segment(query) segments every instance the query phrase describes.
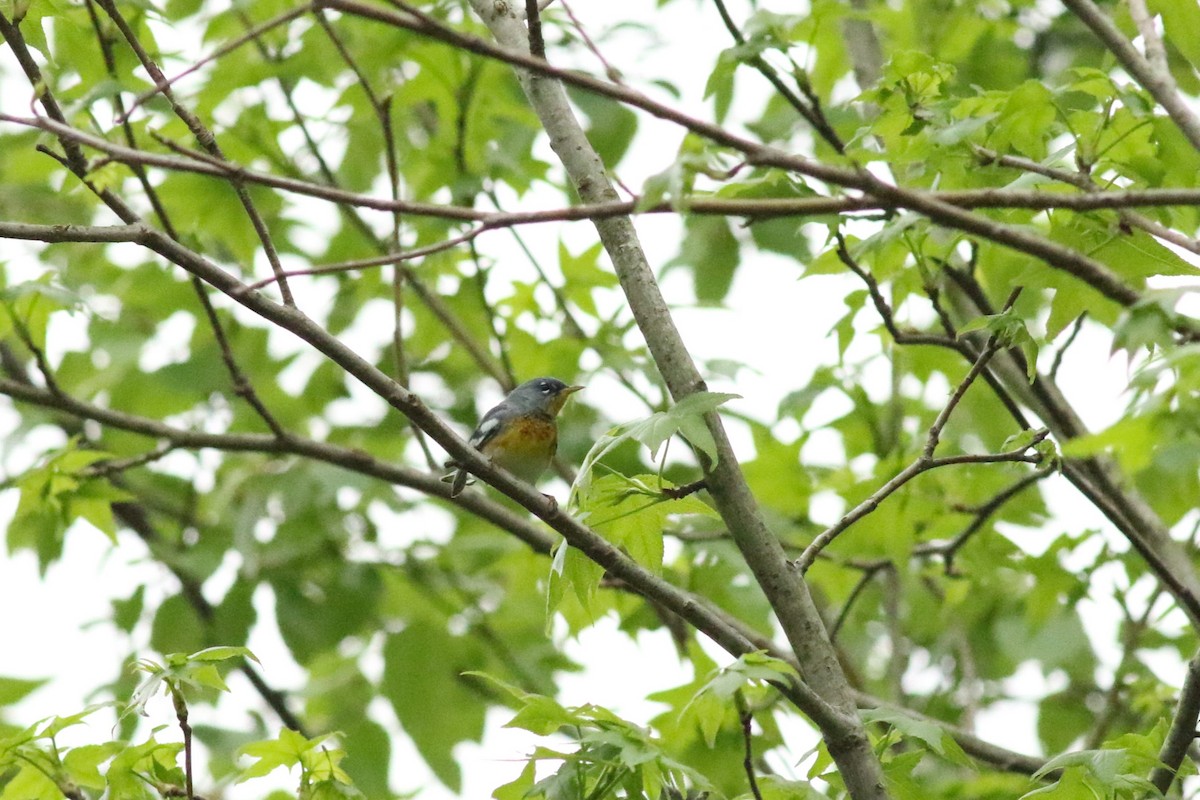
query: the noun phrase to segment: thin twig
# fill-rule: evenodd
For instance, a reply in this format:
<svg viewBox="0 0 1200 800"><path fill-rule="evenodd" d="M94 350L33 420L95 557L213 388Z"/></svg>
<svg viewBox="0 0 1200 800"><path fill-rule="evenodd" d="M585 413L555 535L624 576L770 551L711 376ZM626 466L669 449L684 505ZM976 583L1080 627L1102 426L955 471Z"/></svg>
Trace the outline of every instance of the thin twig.
<svg viewBox="0 0 1200 800"><path fill-rule="evenodd" d="M232 351L224 328L208 295L207 290L198 278L191 276L190 282L213 332L236 394L246 400L278 437L286 434L258 396L252 384L240 368ZM129 167L149 200L157 218L168 235L178 241L180 238L155 187L151 182L144 168L140 164L130 163ZM115 81L119 78L113 46L113 39L106 33L94 8L96 0L88 0L87 7L94 31L100 44L103 58L110 77ZM124 107L124 102L120 94L116 94L113 99L127 145L133 149L138 149L137 137Z"/></svg>
<svg viewBox="0 0 1200 800"><path fill-rule="evenodd" d="M661 490L661 494L668 499L676 500L681 499L707 488L707 484L706 479L700 479L690 483L675 487L666 487Z"/></svg>
<svg viewBox="0 0 1200 800"><path fill-rule="evenodd" d="M1000 348L994 337L984 348L964 378L959 384L949 400L939 413L934 422L929 428L922 455L925 460L931 459L936 448L939 443L941 434L951 415L965 394L967 390L985 368L988 362Z"/></svg>
<svg viewBox="0 0 1200 800"><path fill-rule="evenodd" d="M1067 351L1075 341L1081 330L1088 313L1085 311L1078 316L1074 322L1070 333L1064 342L1057 350L1054 356L1051 367L1048 373L1050 380L1056 380L1057 375Z"/></svg>
<svg viewBox="0 0 1200 800"><path fill-rule="evenodd" d="M550 278L516 226L508 226L511 235L537 274L539 278L552 294L558 307L564 318L564 325L567 334L576 338L586 338L583 328L575 318L573 313L561 288ZM499 198L494 190L488 189L485 194L497 212L502 212Z"/></svg>
<svg viewBox="0 0 1200 800"><path fill-rule="evenodd" d="M397 205L392 214L390 252L405 260L413 255L403 253L401 236L403 213L400 207L401 187L399 165L391 119L391 95L382 95L373 88L365 73L337 30L328 20L323 10L319 9L315 13L318 22L346 65L351 69L375 113L384 147L385 162L391 199ZM393 312L393 354L397 381L402 387L409 388L409 370L402 328L402 313L404 305L405 272L396 261L392 270ZM437 470L438 463L424 434L419 427L409 423L430 471Z"/></svg>
<svg viewBox="0 0 1200 800"><path fill-rule="evenodd" d="M62 391L58 385L51 367L43 351L34 341L25 321L18 316L10 306L5 309L9 316L14 330L18 338L34 358L35 364L45 383L48 390L55 395L63 395ZM35 295L32 302L42 302L41 297Z"/></svg>
<svg viewBox="0 0 1200 800"><path fill-rule="evenodd" d="M922 333L912 330L900 330L896 323L892 310L873 275L859 265L850 253L844 237L840 231L836 232L837 246L837 255L844 265L865 283L870 297L886 329L897 344L926 344L958 349L956 338Z"/></svg>
<svg viewBox="0 0 1200 800"><path fill-rule="evenodd" d="M845 154L845 144L818 108L800 98L782 79L774 69L761 55L756 53L745 58L745 62L759 71L776 90L838 154ZM713 0L724 25L738 46L744 46L746 41L739 28L732 18L723 0Z"/></svg>
<svg viewBox="0 0 1200 800"><path fill-rule="evenodd" d="M744 742L744 750L743 765L751 792L755 800L764 800L758 785L753 756L752 728L753 716L741 691L735 692L735 700Z"/></svg>
<svg viewBox="0 0 1200 800"><path fill-rule="evenodd" d="M192 729L188 720L188 708L182 693L178 686L171 685L170 691L178 723L183 735L185 768L186 797L190 800L194 800L192 750Z"/></svg>
<svg viewBox="0 0 1200 800"><path fill-rule="evenodd" d="M211 131L202 123L198 117L179 102L158 65L150 56L113 0L96 0L116 25L144 68L171 106L174 113L186 126L204 150L215 159L226 161L225 156ZM241 180L235 176L228 179L236 194L259 239L272 270L278 277L282 271L282 266L268 228ZM280 294L285 305L294 306L295 302L285 277L279 277Z"/></svg>
<svg viewBox="0 0 1200 800"><path fill-rule="evenodd" d="M1163 584L1167 586L1194 627L1200 630L1200 580L1164 523L1109 458L1101 455L1084 458L1067 458L1062 463L1063 474L1126 538ZM996 371L1036 412L1060 441L1087 435L1088 429L1056 384L1043 375L1036 373L1031 384L1026 376L1030 368L1019 350L1012 350L996 364ZM995 313L985 293L974 276L963 271L951 269L946 271L956 282L975 309L964 309L970 316ZM1004 396L1011 393L1002 387Z"/></svg>
<svg viewBox="0 0 1200 800"><path fill-rule="evenodd" d="M546 59L546 51L543 33L538 0L525 0L526 20L529 36L529 46L530 54L535 58Z"/></svg>
<svg viewBox="0 0 1200 800"><path fill-rule="evenodd" d="M1054 167L1020 156L1004 154L977 146L972 148L984 165L995 164L1049 177L1080 189L1090 195L1110 195L1112 190L1101 188L1086 171L1073 172ZM1170 228L1134 210L1129 206L1110 206L1115 210L1122 225L1141 229L1153 236L1194 253L1200 254L1200 240Z"/></svg>
<svg viewBox="0 0 1200 800"><path fill-rule="evenodd" d="M560 0L560 4L571 22L575 30L581 38L589 51L594 55L604 68L606 77L616 84L623 84L623 76L620 70L611 64L604 56L566 0ZM548 3L541 8L546 7Z"/></svg>
<svg viewBox="0 0 1200 800"><path fill-rule="evenodd" d="M945 564L945 572L949 575L956 574L952 563L958 552L1002 506L1026 488L1052 474L1057 470L1058 464L1054 461L1048 461L1029 473L1018 479L975 510L973 519L963 530L952 539L946 542L918 545L914 550L914 554L919 555L936 554L942 556Z"/></svg>
<svg viewBox="0 0 1200 800"><path fill-rule="evenodd" d="M1109 686L1104 694L1102 708L1095 716L1095 720L1083 741L1084 749L1096 749L1107 739L1111 728L1122 710L1120 699L1129 673L1139 662L1137 655L1156 603L1163 592L1163 585L1156 585L1146 602L1141 614L1135 617L1129 608L1127 597L1117 597L1125 617L1121 633L1121 657L1113 671Z"/></svg>
<svg viewBox="0 0 1200 800"><path fill-rule="evenodd" d="M168 442L164 442L154 449L142 454L122 459L113 459L97 462L81 469L79 474L92 477L108 477L117 474L158 461L175 450L175 446Z"/></svg>
<svg viewBox="0 0 1200 800"><path fill-rule="evenodd" d="M230 40L206 56L202 57L174 76L135 97L124 110L119 110L115 121L118 125L126 123L133 111L158 94L171 87L186 76L193 74L205 66L238 49L248 42L258 42L264 34L293 20L313 10L315 3L306 3L284 11L274 17L252 27L243 34ZM97 1L89 0L89 4Z"/></svg>
<svg viewBox="0 0 1200 800"><path fill-rule="evenodd" d="M855 603L881 569L895 568L891 561L885 559L866 566L862 571L862 574L848 596L832 626L829 630L830 639L835 642L848 617Z"/></svg>
<svg viewBox="0 0 1200 800"><path fill-rule="evenodd" d="M400 201L339 189L327 180L332 175L327 164L321 168L326 184L296 179L259 171L163 140L182 157L129 148L78 129L52 118L20 116L0 113L0 121L37 128L106 154L112 160L218 177L228 181L232 178L334 203L387 212L401 211L409 215L469 222L490 222L495 227L502 226L602 219L633 214L693 214L744 217L750 220L901 209L904 202L871 196L832 196L748 199L690 196L675 204L667 202L640 208L638 199L579 204L571 207L522 212L489 212L458 205ZM1100 190L1070 194L1037 190L989 189L920 192L921 197L963 210L1006 209L1083 211L1145 207L1193 206L1200 204L1200 189L1182 188Z"/></svg>
<svg viewBox="0 0 1200 800"><path fill-rule="evenodd" d="M481 225L462 235L431 245L402 252L390 252L383 255L298 270L285 270L281 274L246 284L242 292L253 292L278 281L282 277L297 277L329 275L357 271L368 268L386 266L395 266L454 248L462 244L470 242L480 234L489 229L488 225Z"/></svg>
<svg viewBox="0 0 1200 800"><path fill-rule="evenodd" d="M501 332L499 314L487 298L487 285L490 269L483 266L483 259L473 241L468 244L474 269L473 282L480 303L483 308L492 336L496 343L501 365L507 378L502 384L502 388L506 393L512 390L518 383L509 350L506 334L507 330Z"/></svg>
<svg viewBox="0 0 1200 800"><path fill-rule="evenodd" d="M953 411L970 386L999 348L993 336L958 386L929 429L921 455L908 466L842 517L838 522L815 537L813 541L791 565L803 574L812 565L818 554L846 529L875 510L881 502L909 481L926 471L949 465L969 463L992 463L1018 461L1038 463L1042 456L1028 452L1049 434L1045 430L1034 436L1030 443L1008 452L995 454L968 454L934 458L933 454L939 441L941 432Z"/></svg>

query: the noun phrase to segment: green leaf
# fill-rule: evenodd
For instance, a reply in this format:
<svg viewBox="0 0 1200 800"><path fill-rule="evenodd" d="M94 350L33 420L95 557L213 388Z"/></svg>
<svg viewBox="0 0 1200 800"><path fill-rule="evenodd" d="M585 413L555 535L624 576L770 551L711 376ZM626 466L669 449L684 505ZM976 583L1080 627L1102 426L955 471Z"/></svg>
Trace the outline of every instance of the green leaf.
<svg viewBox="0 0 1200 800"><path fill-rule="evenodd" d="M992 133L991 142L995 149L1004 152L1011 150L1037 160L1042 159L1046 153L1046 143L1055 130L1057 114L1051 94L1042 82L1030 80L1024 83L1009 94L1001 110Z"/></svg>
<svg viewBox="0 0 1200 800"><path fill-rule="evenodd" d="M184 596L176 595L164 601L159 607L155 615L151 632L151 646L159 652L163 653L195 651L204 644L204 621Z"/></svg>
<svg viewBox="0 0 1200 800"><path fill-rule="evenodd" d="M902 712L888 709L869 709L859 712L865 723L877 722L886 724L907 738L918 741L927 749L960 766L973 767L974 763L944 728L932 722L915 718Z"/></svg>
<svg viewBox="0 0 1200 800"><path fill-rule="evenodd" d="M1145 278L1155 276L1196 276L1200 271L1186 260L1140 229L1126 229L1113 220L1106 223L1102 218L1055 214L1052 218L1051 237L1056 241L1081 251L1104 264L1139 289L1145 285Z"/></svg>
<svg viewBox="0 0 1200 800"><path fill-rule="evenodd" d="M124 600L116 599L112 600L113 610L113 623L118 628L126 633L130 633L139 621L144 607L145 585L139 585L130 597Z"/></svg>
<svg viewBox="0 0 1200 800"><path fill-rule="evenodd" d="M1200 6L1188 0L1149 0L1151 14L1161 14L1167 40L1186 57L1194 69L1200 70L1200 43L1196 40L1195 32L1200 29Z"/></svg>
<svg viewBox="0 0 1200 800"><path fill-rule="evenodd" d="M626 106L609 98L590 92L568 87L571 100L588 118L587 138L600 156L605 167L611 169L617 166L628 150L638 129L638 116Z"/></svg>
<svg viewBox="0 0 1200 800"><path fill-rule="evenodd" d="M1088 709L1078 692L1066 691L1050 695L1041 701L1038 708L1038 736L1043 748L1047 752L1061 752L1071 745L1077 738L1087 733L1094 721L1094 716Z"/></svg>
<svg viewBox="0 0 1200 800"><path fill-rule="evenodd" d="M50 679L25 679L5 677L0 677L0 707L15 704L34 691L47 683Z"/></svg>
<svg viewBox="0 0 1200 800"><path fill-rule="evenodd" d="M121 750L123 746L121 742L110 742L103 744L82 745L71 749L63 758L63 767L73 782L86 788L98 791L103 790L106 784L105 777L99 772L99 766Z"/></svg>
<svg viewBox="0 0 1200 800"><path fill-rule="evenodd" d="M1110 452L1129 473L1136 473L1147 467L1152 461L1158 436L1158 420L1156 415L1140 415L1122 419L1102 431L1071 439L1063 444L1063 454L1070 457L1083 457Z"/></svg>
<svg viewBox="0 0 1200 800"><path fill-rule="evenodd" d="M723 217L711 216L689 216L685 222L685 234L679 255L667 263L668 267L681 266L689 268L693 275L693 286L697 300L703 304L716 304L721 302L729 292L735 272L740 262L740 247L727 221Z"/></svg>
<svg viewBox="0 0 1200 800"><path fill-rule="evenodd" d="M7 781L0 796L0 800L58 800L62 797L62 793L58 786L47 776L43 770L31 764L26 764L20 768L12 778Z"/></svg>
<svg viewBox="0 0 1200 800"><path fill-rule="evenodd" d="M450 789L457 791L461 788L461 766L453 756L452 747L464 741L478 741L483 732L484 710L463 678L462 673L478 666L481 658L473 641L449 635L444 629L428 621L417 620L397 634L388 636L383 646L384 670L381 691L390 702L402 726L436 776Z"/></svg>
<svg viewBox="0 0 1200 800"><path fill-rule="evenodd" d="M568 500L568 508L577 508L581 500L590 494L594 470L601 460L624 442L632 439L640 442L650 449L652 457L657 458L658 451L665 441L677 433L684 435L691 444L703 452L715 463L718 456L715 443L703 420L703 415L740 395L702 391L690 395L665 412L657 412L646 419L618 426L598 439L584 459Z"/></svg>
<svg viewBox="0 0 1200 800"><path fill-rule="evenodd" d="M282 728L277 738L273 740L265 740L247 744L239 749L239 754L255 760L243 770L237 782L243 782L252 778L264 776L280 767L290 768L300 765L305 754L319 747L329 737L325 736L310 740L301 734L288 728Z"/></svg>
<svg viewBox="0 0 1200 800"><path fill-rule="evenodd" d="M541 735L547 735L555 732L564 726L580 724L580 716L572 713L551 698L531 695L524 698L524 705L505 726L525 730Z"/></svg>
<svg viewBox="0 0 1200 800"><path fill-rule="evenodd" d="M734 75L739 63L734 49L727 49L718 56L715 67L710 73L706 82L703 95L704 99L713 98L715 119L719 123L723 122L727 115L733 97L734 81Z"/></svg>
<svg viewBox="0 0 1200 800"><path fill-rule="evenodd" d="M218 662L232 659L247 658L257 663L261 663L257 657L246 647L215 646L193 653L187 657L189 661L210 662Z"/></svg>
<svg viewBox="0 0 1200 800"><path fill-rule="evenodd" d="M532 788L534 783L536 763L533 759L529 759L521 772L516 779L495 789L492 796L495 800L525 800Z"/></svg>
<svg viewBox="0 0 1200 800"><path fill-rule="evenodd" d="M216 667L210 664L205 664L194 668L188 672L188 677L190 681L198 685L218 690L227 693L229 689Z"/></svg>

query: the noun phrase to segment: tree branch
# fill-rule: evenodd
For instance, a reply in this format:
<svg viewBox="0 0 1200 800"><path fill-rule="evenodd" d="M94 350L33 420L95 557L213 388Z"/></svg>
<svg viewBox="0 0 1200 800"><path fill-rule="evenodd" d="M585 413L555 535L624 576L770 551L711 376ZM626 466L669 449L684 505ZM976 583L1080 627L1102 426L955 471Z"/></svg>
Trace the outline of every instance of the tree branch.
<svg viewBox="0 0 1200 800"><path fill-rule="evenodd" d="M930 427L920 456L908 466L842 517L837 523L816 536L812 542L792 565L802 573L806 572L820 553L839 535L859 520L873 512L881 502L905 484L922 473L943 466L967 463L992 463L1008 461L1024 461L1037 464L1042 457L1028 452L1047 437L1049 430L1040 431L1028 444L1004 453L974 455L968 454L935 458L934 453L944 426L971 384L985 369L987 364L1000 349L994 335L989 340ZM1011 305L1017 294L1013 292L1006 307Z"/></svg>
<svg viewBox="0 0 1200 800"><path fill-rule="evenodd" d="M195 114L178 102L165 76L146 50L115 4L114 0L95 0L114 22L146 71L169 103L176 116L184 123L200 145L214 158L223 161L227 160L211 130L206 127ZM272 269L278 280L281 296L285 305L294 305L295 303L285 277L281 276L282 267L268 227L242 182L233 177L229 181L257 235Z"/></svg>
<svg viewBox="0 0 1200 800"><path fill-rule="evenodd" d="M742 692L738 690L735 694L735 700L742 732L744 749L743 766L752 795L757 800L764 800L758 785L756 770L753 757L752 727L753 721L753 716Z"/></svg>
<svg viewBox="0 0 1200 800"><path fill-rule="evenodd" d="M1155 98L1193 146L1200 151L1200 118L1177 92L1172 78L1168 70L1158 68L1139 53L1132 44L1116 26L1091 0L1062 0L1064 6L1071 10L1104 44L1133 78Z"/></svg>
<svg viewBox="0 0 1200 800"><path fill-rule="evenodd" d="M814 130L823 139L840 155L845 154L845 144L815 104L806 102L795 93L780 77L771 65L758 53L745 58L745 63L756 69ZM738 46L745 47L746 41L725 5L724 0L713 0L724 25Z"/></svg>
<svg viewBox="0 0 1200 800"><path fill-rule="evenodd" d="M1172 538L1164 523L1108 457L1098 455L1085 458L1065 458L1062 463L1062 472L1074 486L1107 517L1145 559L1156 576L1167 586L1196 629L1200 631L1200 582L1189 558ZM1052 379L1038 373L1031 384L1028 379L1028 366L1020 352L1008 350L993 361L992 368L1006 391L1019 398L1043 420L1056 439L1060 442L1088 434L1088 429ZM994 313L983 291L971 277L956 270L947 270L964 291L954 296L960 306L959 313L965 318Z"/></svg>
<svg viewBox="0 0 1200 800"><path fill-rule="evenodd" d="M768 598L801 665L801 675L834 712L818 725L852 795L857 798L886 797L881 768L860 722L854 715L848 686L806 586L790 569L778 539L768 530L758 510L717 415L713 412L705 416L720 458L708 471L708 488L742 552ZM678 332L648 264L630 219L620 217L596 222L597 230L614 267L635 319L674 398L678 401L705 387ZM617 199L600 159L587 140L568 103L562 84L531 72L518 70L517 76L580 197L589 203ZM523 53L526 45L523 27L515 16L501 13L496 5L482 0L472 0L472 5L507 53ZM521 60L542 61L522 55Z"/></svg>
<svg viewBox="0 0 1200 800"><path fill-rule="evenodd" d="M543 519L576 548L645 597L674 611L735 656L762 649L765 641L752 636L723 611L649 573L616 546L556 508L549 508L544 496L533 487L513 478L464 442L416 398L291 307L252 294L245 303L266 318L300 336L378 393L385 392L390 403L402 410L471 471ZM283 440L264 434L217 434L176 428L160 422L101 407L12 380L0 379L0 394L154 438L169 440L179 448L295 454L318 460L449 500L450 487L438 477L376 460L366 453L298 437ZM541 552L549 553L555 542L544 530L476 492L464 492L454 499L457 504L513 534ZM142 239L182 260L229 294L237 280L159 232L142 228ZM787 695L820 726L848 726L851 720L802 683L795 683Z"/></svg>
<svg viewBox="0 0 1200 800"><path fill-rule="evenodd" d="M1189 661L1185 678L1167 735L1158 756L1162 766L1157 767L1151 772L1150 780L1159 791L1165 795L1172 784L1189 746L1197 738L1197 720L1200 715L1200 651Z"/></svg>
<svg viewBox="0 0 1200 800"><path fill-rule="evenodd" d="M828 165L763 145L654 101L639 92L581 74L554 68L520 50L514 41L501 48L475 37L463 34L400 0L391 0L402 14L353 0L322 0L327 6L423 34L462 49L519 66L532 75L551 77L639 108L655 116L680 125L697 134L743 153L747 164L776 167L847 188L857 189L880 199L920 213L940 225L965 231L1039 258L1052 267L1071 274L1124 306L1140 301L1140 294L1122 281L1108 267L1073 249L1052 241L1025 228L1003 224L963 210L923 193L887 183L866 170Z"/></svg>

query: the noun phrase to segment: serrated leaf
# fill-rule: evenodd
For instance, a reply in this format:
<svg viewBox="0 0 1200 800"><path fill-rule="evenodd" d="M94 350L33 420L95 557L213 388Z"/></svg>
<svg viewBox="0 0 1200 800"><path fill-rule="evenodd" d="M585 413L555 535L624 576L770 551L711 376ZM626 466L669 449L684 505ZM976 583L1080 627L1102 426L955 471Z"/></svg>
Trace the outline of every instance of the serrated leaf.
<svg viewBox="0 0 1200 800"><path fill-rule="evenodd" d="M14 704L26 696L47 683L50 679L25 679L5 677L0 677L0 707Z"/></svg>
<svg viewBox="0 0 1200 800"><path fill-rule="evenodd" d="M199 662L216 662L239 658L247 658L257 663L261 663L251 650L245 647L221 646L214 646L191 654L187 657L188 661Z"/></svg>

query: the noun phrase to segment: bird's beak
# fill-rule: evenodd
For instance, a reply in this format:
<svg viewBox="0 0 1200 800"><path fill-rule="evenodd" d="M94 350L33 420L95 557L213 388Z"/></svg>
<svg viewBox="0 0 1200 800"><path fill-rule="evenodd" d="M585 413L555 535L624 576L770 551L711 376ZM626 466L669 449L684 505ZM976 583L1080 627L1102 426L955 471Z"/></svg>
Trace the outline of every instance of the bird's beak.
<svg viewBox="0 0 1200 800"><path fill-rule="evenodd" d="M567 386L562 392L563 396L568 396L584 389L586 387L582 385Z"/></svg>

